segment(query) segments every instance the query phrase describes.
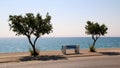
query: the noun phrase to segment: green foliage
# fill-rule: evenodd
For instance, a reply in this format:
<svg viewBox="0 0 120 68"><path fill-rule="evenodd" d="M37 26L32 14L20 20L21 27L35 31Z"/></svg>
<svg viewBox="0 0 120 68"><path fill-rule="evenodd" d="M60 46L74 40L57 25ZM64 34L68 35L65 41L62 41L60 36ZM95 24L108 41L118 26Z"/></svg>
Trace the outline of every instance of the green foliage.
<svg viewBox="0 0 120 68"><path fill-rule="evenodd" d="M90 52L96 52L95 48L96 49L93 45L89 47Z"/></svg>
<svg viewBox="0 0 120 68"><path fill-rule="evenodd" d="M101 35L103 36L108 33L107 32L108 28L104 25L106 24L99 25L98 23L90 22L92 21L87 21L87 25L85 27L86 30L86 34L91 35L92 35L93 43L91 47L90 45L90 51L94 51L95 48L94 47L97 40Z"/></svg>
<svg viewBox="0 0 120 68"><path fill-rule="evenodd" d="M39 36L43 35L47 33L48 35L52 30L51 31L52 27L52 26L50 22L51 18L51 16L49 16L48 12L45 19L42 19L42 16L38 13L35 17L34 14L30 13L28 13L24 16L20 15L10 15L9 17L9 21L11 21L11 23L9 23L10 29L12 29L15 33L16 31L16 35L25 35L30 36L32 34L37 37L41 37Z"/></svg>
<svg viewBox="0 0 120 68"><path fill-rule="evenodd" d="M40 49L34 48L36 49L35 53L34 50L30 48L29 51L32 57L33 56L38 56L40 51L38 50Z"/></svg>
<svg viewBox="0 0 120 68"><path fill-rule="evenodd" d="M106 34L108 32L106 32L108 29L104 24L100 25L98 23L94 23L90 21L87 21L87 25L85 26L86 32L87 34L96 35L100 36Z"/></svg>
<svg viewBox="0 0 120 68"><path fill-rule="evenodd" d="M9 23L10 29L11 30L17 34L15 35L19 35L17 36L22 35L28 36L26 37L28 38L30 45L31 43L32 49L33 47L33 51L34 53L32 54L37 54L35 52L36 52L36 50L35 45L37 40L41 35L48 34L52 32L52 25L50 21L51 19L51 15L50 17L48 13L47 13L45 18L43 19L41 15L38 13L36 16L32 13L28 13L24 16L20 15L10 15L9 17L9 21L11 21L11 23ZM35 38L32 43L31 36L34 35L35 37Z"/></svg>

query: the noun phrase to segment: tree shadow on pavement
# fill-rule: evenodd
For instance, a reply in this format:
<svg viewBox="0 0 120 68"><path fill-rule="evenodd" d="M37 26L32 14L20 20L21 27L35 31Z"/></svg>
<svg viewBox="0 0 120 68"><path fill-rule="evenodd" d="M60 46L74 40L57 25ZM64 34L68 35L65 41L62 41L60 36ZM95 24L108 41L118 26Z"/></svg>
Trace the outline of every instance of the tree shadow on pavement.
<svg viewBox="0 0 120 68"><path fill-rule="evenodd" d="M67 58L63 56L55 55L47 56L49 55L45 55L43 56L39 56L35 57L29 56L22 57L18 60L23 61L27 61L38 60L43 61L56 60L67 60Z"/></svg>
<svg viewBox="0 0 120 68"><path fill-rule="evenodd" d="M100 54L112 56L113 55L120 55L120 52L99 52Z"/></svg>

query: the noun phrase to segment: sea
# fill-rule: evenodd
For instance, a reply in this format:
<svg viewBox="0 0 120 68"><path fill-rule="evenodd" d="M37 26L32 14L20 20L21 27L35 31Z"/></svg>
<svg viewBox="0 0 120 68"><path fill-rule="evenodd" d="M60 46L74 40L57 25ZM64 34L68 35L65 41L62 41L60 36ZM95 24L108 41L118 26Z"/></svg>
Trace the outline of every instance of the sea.
<svg viewBox="0 0 120 68"><path fill-rule="evenodd" d="M61 47L65 45L79 45L80 47L80 49L88 49L91 44L92 46L92 43L93 41L91 37L41 37L37 40L36 47L36 48L42 51L58 50L61 50ZM27 38L25 37L18 37L16 38L0 38L0 53L5 53L20 52L28 52L31 47L31 45L29 43ZM120 48L120 37L100 37L97 41L95 47L98 48ZM31 39L34 40L34 38Z"/></svg>

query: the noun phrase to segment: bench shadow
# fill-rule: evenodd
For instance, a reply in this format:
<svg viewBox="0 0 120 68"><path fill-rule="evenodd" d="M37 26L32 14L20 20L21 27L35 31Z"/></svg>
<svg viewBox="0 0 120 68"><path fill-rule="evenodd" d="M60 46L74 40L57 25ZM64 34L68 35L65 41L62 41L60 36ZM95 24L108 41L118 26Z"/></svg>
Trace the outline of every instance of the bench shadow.
<svg viewBox="0 0 120 68"><path fill-rule="evenodd" d="M120 55L120 52L99 52L100 54L112 56L113 55Z"/></svg>
<svg viewBox="0 0 120 68"><path fill-rule="evenodd" d="M78 54L74 53L68 53L64 55L75 55L84 54L82 53L76 53Z"/></svg>
<svg viewBox="0 0 120 68"><path fill-rule="evenodd" d="M55 55L47 56L49 55L45 55L43 56L39 56L35 57L29 56L22 57L18 60L23 61L27 61L38 60L43 61L56 60L67 60L67 58L63 56Z"/></svg>

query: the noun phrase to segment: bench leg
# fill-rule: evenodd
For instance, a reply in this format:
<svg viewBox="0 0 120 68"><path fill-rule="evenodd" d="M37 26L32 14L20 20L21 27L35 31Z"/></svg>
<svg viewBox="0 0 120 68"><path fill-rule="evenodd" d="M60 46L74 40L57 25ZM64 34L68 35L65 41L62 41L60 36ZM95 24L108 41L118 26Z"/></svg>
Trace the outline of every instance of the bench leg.
<svg viewBox="0 0 120 68"><path fill-rule="evenodd" d="M62 50L62 53L65 54L66 54L66 50Z"/></svg>
<svg viewBox="0 0 120 68"><path fill-rule="evenodd" d="M78 54L79 54L79 47L78 45L75 49L75 53Z"/></svg>
<svg viewBox="0 0 120 68"><path fill-rule="evenodd" d="M66 52L66 48L67 47L63 46L62 51L62 52L65 56Z"/></svg>

